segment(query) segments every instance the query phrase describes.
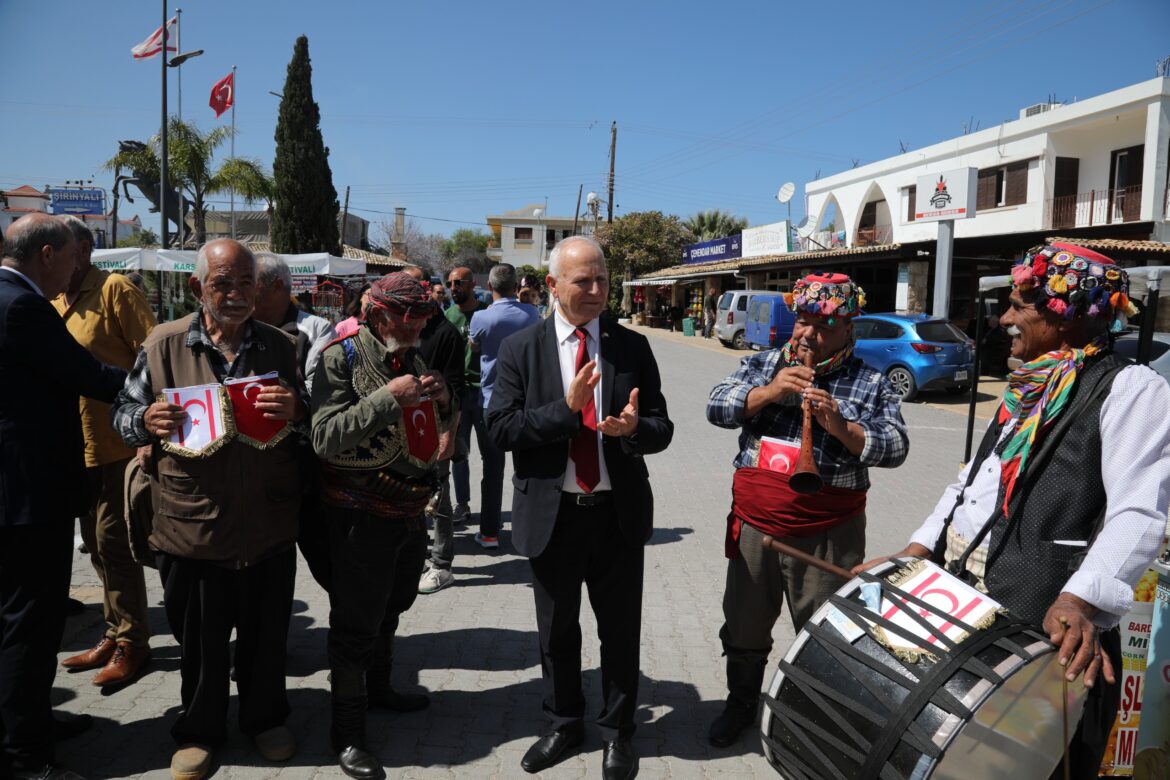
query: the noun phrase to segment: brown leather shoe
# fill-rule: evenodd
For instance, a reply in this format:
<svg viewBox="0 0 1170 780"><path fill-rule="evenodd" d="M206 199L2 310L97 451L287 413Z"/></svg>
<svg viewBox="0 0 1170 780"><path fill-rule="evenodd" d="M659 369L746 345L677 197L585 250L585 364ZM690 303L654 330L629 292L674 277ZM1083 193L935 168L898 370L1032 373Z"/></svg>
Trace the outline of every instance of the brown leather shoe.
<svg viewBox="0 0 1170 780"><path fill-rule="evenodd" d="M127 683L133 680L150 659L150 647L134 645L124 642L117 642L115 651L109 661L95 677L92 683L96 686L112 686Z"/></svg>
<svg viewBox="0 0 1170 780"><path fill-rule="evenodd" d="M92 649L68 658L60 663L64 667L73 670L81 671L104 667L114 654L116 642L112 639L104 636Z"/></svg>

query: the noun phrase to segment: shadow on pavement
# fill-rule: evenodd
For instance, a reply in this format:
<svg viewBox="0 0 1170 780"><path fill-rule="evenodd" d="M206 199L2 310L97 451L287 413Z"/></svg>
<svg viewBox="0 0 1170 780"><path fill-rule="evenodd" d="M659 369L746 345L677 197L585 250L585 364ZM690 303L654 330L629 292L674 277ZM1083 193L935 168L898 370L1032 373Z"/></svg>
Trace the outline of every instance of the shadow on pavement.
<svg viewBox="0 0 1170 780"><path fill-rule="evenodd" d="M667 544L680 541L687 535L694 533L694 529L688 527L666 528L659 527L654 529L651 537L646 544L653 545Z"/></svg>

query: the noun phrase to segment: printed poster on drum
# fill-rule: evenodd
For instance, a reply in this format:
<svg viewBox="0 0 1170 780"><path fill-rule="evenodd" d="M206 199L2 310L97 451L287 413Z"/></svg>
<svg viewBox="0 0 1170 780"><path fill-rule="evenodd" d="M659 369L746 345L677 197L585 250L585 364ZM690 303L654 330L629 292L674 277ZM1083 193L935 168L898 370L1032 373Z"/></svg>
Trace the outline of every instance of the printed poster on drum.
<svg viewBox="0 0 1170 780"><path fill-rule="evenodd" d="M1157 579L1157 572L1151 567L1135 587L1134 606L1120 621L1121 650L1122 658L1120 708L1108 740L1100 774L1104 776L1134 776L1134 763L1142 711L1142 699L1147 667L1147 660Z"/></svg>
<svg viewBox="0 0 1170 780"><path fill-rule="evenodd" d="M1170 565L1155 561L1154 565L1159 574L1155 597L1143 698L1142 717L1137 740L1134 770L1134 780L1153 780L1170 776Z"/></svg>

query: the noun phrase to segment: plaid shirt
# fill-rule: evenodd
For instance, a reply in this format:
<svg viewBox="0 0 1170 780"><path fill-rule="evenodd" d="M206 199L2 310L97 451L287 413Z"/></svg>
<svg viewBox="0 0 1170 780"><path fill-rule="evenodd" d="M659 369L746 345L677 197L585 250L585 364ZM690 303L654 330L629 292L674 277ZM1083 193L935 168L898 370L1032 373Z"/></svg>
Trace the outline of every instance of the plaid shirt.
<svg viewBox="0 0 1170 780"><path fill-rule="evenodd" d="M825 484L835 487L866 491L869 486L868 467L896 467L906 459L909 444L907 429L900 413L900 397L883 375L866 366L860 359L853 358L833 374L817 378L815 384L828 390L838 404L841 415L848 421L858 424L865 431L865 445L860 456L851 454L844 444L816 424L813 430L814 458ZM713 424L726 428L742 428L739 440L740 451L734 461L735 468L758 466L760 436L800 440L803 418L798 394L789 396L779 403L769 405L749 420L743 416L747 398L751 389L768 385L780 370L780 349L773 349L743 359L739 369L712 389L707 406L707 418Z"/></svg>
<svg viewBox="0 0 1170 780"><path fill-rule="evenodd" d="M145 349L140 349L133 368L129 374L125 384L114 403L112 414L113 425L127 445L131 447L145 446L157 441L157 437L147 432L144 423L145 410L156 400L152 391L153 385ZM224 378L245 375L246 367L252 362L248 358L252 351L264 350L264 345L255 339L251 318L246 322L241 346L234 361L229 365L224 356L211 339L203 323L203 309L201 305L196 311L186 335L185 344L188 348L205 354L218 381L222 382ZM302 388L298 392L307 409L309 401ZM291 424L296 431L304 431L300 424Z"/></svg>

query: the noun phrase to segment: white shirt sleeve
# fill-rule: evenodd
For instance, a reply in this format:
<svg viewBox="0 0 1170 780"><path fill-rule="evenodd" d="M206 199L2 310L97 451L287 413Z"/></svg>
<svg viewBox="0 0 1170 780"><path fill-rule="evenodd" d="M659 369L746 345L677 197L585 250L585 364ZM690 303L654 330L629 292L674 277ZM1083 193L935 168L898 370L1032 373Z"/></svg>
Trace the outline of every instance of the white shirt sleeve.
<svg viewBox="0 0 1170 780"><path fill-rule="evenodd" d="M1170 384L1147 366L1130 366L1120 372L1101 408L1102 477L1108 503L1103 526L1079 569L1062 589L1089 602L1101 610L1094 623L1110 629L1132 607L1134 586L1153 561L1165 533L1170 495Z"/></svg>

